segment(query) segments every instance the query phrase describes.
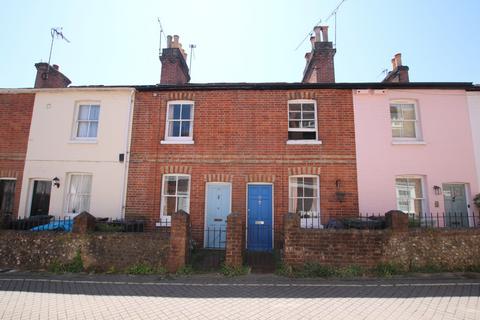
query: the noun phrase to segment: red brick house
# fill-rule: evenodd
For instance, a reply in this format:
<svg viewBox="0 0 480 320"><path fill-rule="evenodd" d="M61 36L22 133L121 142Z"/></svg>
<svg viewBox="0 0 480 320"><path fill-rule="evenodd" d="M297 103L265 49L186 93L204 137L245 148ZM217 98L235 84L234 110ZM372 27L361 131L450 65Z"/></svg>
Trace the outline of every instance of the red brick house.
<svg viewBox="0 0 480 320"><path fill-rule="evenodd" d="M333 58L335 51L326 36L327 29L318 27L312 41L312 52L307 54L307 65L302 83L255 83L189 84L188 68L185 62L186 56L177 38L169 37L168 48L163 49L161 83L157 85L136 87L126 208L126 218L147 219L149 228L169 223L172 212L183 210L189 212L195 240L207 247L215 246L215 241L222 243L222 239L207 240L206 228L224 228L226 216L231 212L240 212L246 224L247 248L263 250L273 247L273 229L280 230L283 215L288 212L298 212L303 218L302 223L311 227L320 227L332 218L358 215L354 119L351 88L334 83ZM268 231L267 235L251 234L263 228Z"/></svg>

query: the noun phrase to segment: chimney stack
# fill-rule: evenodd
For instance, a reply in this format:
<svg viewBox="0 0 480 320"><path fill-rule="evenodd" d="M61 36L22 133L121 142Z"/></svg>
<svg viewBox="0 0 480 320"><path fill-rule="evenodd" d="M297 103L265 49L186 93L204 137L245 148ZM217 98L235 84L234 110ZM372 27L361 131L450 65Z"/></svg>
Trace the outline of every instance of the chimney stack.
<svg viewBox="0 0 480 320"><path fill-rule="evenodd" d="M401 53L397 53L391 60L392 66L392 70L390 71L382 82L391 82L404 83L409 82L409 67L402 64Z"/></svg>
<svg viewBox="0 0 480 320"><path fill-rule="evenodd" d="M306 54L306 65L302 81L304 83L335 83L334 66L334 56L336 52L332 43L328 41L328 26L316 26L313 31L316 34L310 38L312 46L312 51Z"/></svg>
<svg viewBox="0 0 480 320"><path fill-rule="evenodd" d="M64 74L59 71L59 66L54 64L55 65L50 66L46 63L41 62L34 65L36 66L37 72L35 81L34 88L63 88L68 86L71 82Z"/></svg>
<svg viewBox="0 0 480 320"><path fill-rule="evenodd" d="M186 64L187 55L180 42L179 41L179 36L174 34L173 39L170 34L167 38L167 48L162 49L162 54L160 58L162 64L160 84L185 84L190 81L189 70L187 63Z"/></svg>

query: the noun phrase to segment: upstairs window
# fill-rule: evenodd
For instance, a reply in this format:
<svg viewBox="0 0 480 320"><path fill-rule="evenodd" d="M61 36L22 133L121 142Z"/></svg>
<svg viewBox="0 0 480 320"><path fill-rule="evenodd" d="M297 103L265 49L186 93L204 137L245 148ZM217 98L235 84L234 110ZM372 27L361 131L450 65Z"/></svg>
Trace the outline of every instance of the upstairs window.
<svg viewBox="0 0 480 320"><path fill-rule="evenodd" d="M185 101L173 101L168 103L167 108L166 127L166 131L165 140L176 141L192 141L193 133L193 109L194 107L193 102Z"/></svg>
<svg viewBox="0 0 480 320"><path fill-rule="evenodd" d="M289 101L288 106L288 140L317 140L317 118L316 105L315 101L311 100L295 100L293 101Z"/></svg>
<svg viewBox="0 0 480 320"><path fill-rule="evenodd" d="M78 112L76 124L75 137L77 139L97 139L100 106L97 104L80 104L78 107Z"/></svg>
<svg viewBox="0 0 480 320"><path fill-rule="evenodd" d="M392 138L400 140L415 140L420 138L419 133L419 126L417 113L416 106L413 102L394 102L390 104L390 111L392 131Z"/></svg>

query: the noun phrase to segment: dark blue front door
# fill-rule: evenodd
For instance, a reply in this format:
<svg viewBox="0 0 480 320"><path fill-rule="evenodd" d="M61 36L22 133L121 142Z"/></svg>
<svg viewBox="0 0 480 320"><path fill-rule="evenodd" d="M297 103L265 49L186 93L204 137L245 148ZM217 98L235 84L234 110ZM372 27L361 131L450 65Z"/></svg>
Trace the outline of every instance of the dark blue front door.
<svg viewBox="0 0 480 320"><path fill-rule="evenodd" d="M272 250L272 185L267 185L260 184L256 185L248 185L248 208L247 231L247 249L251 251L268 251Z"/></svg>

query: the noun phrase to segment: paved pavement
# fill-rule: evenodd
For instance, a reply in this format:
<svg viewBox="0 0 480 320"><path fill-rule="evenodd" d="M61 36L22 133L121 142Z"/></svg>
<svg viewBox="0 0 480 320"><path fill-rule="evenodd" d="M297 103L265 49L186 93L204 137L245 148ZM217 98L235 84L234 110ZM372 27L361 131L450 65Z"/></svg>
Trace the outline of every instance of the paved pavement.
<svg viewBox="0 0 480 320"><path fill-rule="evenodd" d="M173 279L163 279L156 276L82 275L56 275L12 272L0 274L0 319L290 319L480 319L480 280L457 275L429 277L383 279L337 280L293 280L271 275L253 275L230 279L220 276L212 275Z"/></svg>

